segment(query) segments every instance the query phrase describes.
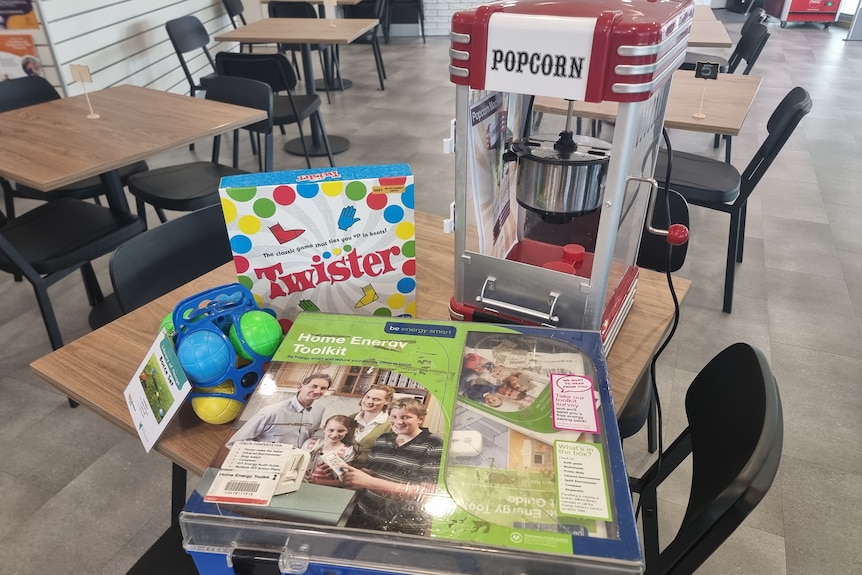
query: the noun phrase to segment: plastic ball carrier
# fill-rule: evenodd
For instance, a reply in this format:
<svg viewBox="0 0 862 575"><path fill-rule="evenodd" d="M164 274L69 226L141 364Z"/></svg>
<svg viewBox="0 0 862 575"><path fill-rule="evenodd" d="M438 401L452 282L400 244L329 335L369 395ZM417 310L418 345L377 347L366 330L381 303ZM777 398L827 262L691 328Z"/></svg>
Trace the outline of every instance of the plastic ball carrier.
<svg viewBox="0 0 862 575"><path fill-rule="evenodd" d="M458 12L452 18L450 79L456 86L455 294L449 306L452 319L532 324L601 331L607 352L632 303L638 279L637 254L645 221L652 216L657 185L653 177L672 75L684 58L695 5L690 1L606 0L507 0ZM591 102L619 102L612 143L572 133L572 100ZM538 96L570 100L564 131L543 136L538 127L550 119L533 111ZM468 189L472 194L479 249L468 249L468 236L474 226L467 216ZM668 230L648 230L668 236Z"/></svg>
<svg viewBox="0 0 862 575"><path fill-rule="evenodd" d="M167 330L174 333L178 360L193 386L193 392L189 395L194 412L203 420L215 424L228 423L237 417L260 380L268 363L283 338L282 330L273 310L258 307L250 291L239 283L216 287L196 294L179 302L170 317L172 325Z"/></svg>

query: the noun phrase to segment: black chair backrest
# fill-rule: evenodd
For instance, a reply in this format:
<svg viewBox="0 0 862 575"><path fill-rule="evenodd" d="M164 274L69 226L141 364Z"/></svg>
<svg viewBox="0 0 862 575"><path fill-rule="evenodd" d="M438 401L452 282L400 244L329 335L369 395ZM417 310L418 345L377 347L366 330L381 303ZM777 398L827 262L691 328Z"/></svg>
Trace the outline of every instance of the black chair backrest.
<svg viewBox="0 0 862 575"><path fill-rule="evenodd" d="M233 27L236 29L238 26L236 21L237 17L243 25L246 25L246 21L243 15L244 8L242 0L222 0L224 7Z"/></svg>
<svg viewBox="0 0 862 575"><path fill-rule="evenodd" d="M360 18L377 19L382 23L387 0L363 0L356 4L342 6L342 16L345 18Z"/></svg>
<svg viewBox="0 0 862 575"><path fill-rule="evenodd" d="M200 49L205 55L212 69L215 69L215 62L208 48L210 39L209 34L204 26L196 16L184 16L166 22L166 29L171 42L180 61L183 70L190 85L192 94L198 89L187 63L184 54Z"/></svg>
<svg viewBox="0 0 862 575"><path fill-rule="evenodd" d="M740 39L735 48L728 61L728 73L734 73L743 60L746 62L746 66L742 73L746 76L750 72L757 60L770 35L765 25L761 23L753 23L746 32Z"/></svg>
<svg viewBox="0 0 862 575"><path fill-rule="evenodd" d="M658 552L656 535L657 523L652 514L649 519L650 540L656 543L645 546L648 575L693 573L731 534L764 497L777 474L783 441L783 417L778 387L767 361L761 352L748 344L737 343L720 352L697 375L686 393L685 406L689 426L664 454L668 462L677 465L690 452L693 460L690 496L683 521L675 537L662 551ZM650 496L654 498L654 482L650 488ZM732 425L727 419L728 412L732 412Z"/></svg>
<svg viewBox="0 0 862 575"><path fill-rule="evenodd" d="M276 1L268 3L268 13L270 18L318 18L318 11L311 3L303 2L281 2Z"/></svg>
<svg viewBox="0 0 862 575"><path fill-rule="evenodd" d="M232 254L220 203L169 221L140 234L121 245L111 256L109 267L114 291L123 315L231 260Z"/></svg>
<svg viewBox="0 0 862 575"><path fill-rule="evenodd" d="M219 75L248 78L268 84L273 92L277 93L287 91L292 93L297 84L297 78L294 70L287 58L281 53L256 54L225 52L221 52L216 55L216 68Z"/></svg>
<svg viewBox="0 0 862 575"><path fill-rule="evenodd" d="M667 195L663 188L656 192L655 208L653 214L652 222L645 221L637 258L637 265L642 268L650 269L661 272L674 272L681 268L686 258L688 243L671 248L670 270L668 264L667 256L669 245L665 236L652 234L646 228L651 224L654 228L663 229L668 229L669 224L682 224L689 228L690 222L688 204L682 195L671 189ZM670 221L668 221L668 206L670 213Z"/></svg>
<svg viewBox="0 0 862 575"><path fill-rule="evenodd" d="M777 472L783 443L783 417L778 387L767 361L761 352L748 344L738 343L723 350L700 371L686 393L685 407L689 425L693 461L691 490L685 515L677 537L665 550L669 557L679 552L680 572L691 572L712 554L763 498L771 485ZM727 413L716 406L724 406L733 411L733 425L728 425Z"/></svg>
<svg viewBox="0 0 862 575"><path fill-rule="evenodd" d="M243 129L265 136L265 143L264 160L261 167L262 171L272 171L273 157L273 93L271 88L267 83L245 77L222 76L218 75L209 82L206 93L206 99L267 111L267 119L243 127ZM213 154L213 163L217 163L218 159L220 143L220 135L214 139ZM237 145L237 137L233 140L235 150Z"/></svg>
<svg viewBox="0 0 862 575"><path fill-rule="evenodd" d="M0 82L0 112L3 112L60 99L60 95L47 79L37 76L25 76Z"/></svg>
<svg viewBox="0 0 862 575"><path fill-rule="evenodd" d="M741 176L740 193L734 203L745 202L795 129L803 117L811 111L812 103L809 93L803 87L795 87L785 96L773 112L767 123L768 136L761 145Z"/></svg>
<svg viewBox="0 0 862 575"><path fill-rule="evenodd" d="M750 26L755 23L761 23L765 22L768 17L765 10L761 6L756 8L752 9L742 26L740 32L741 35L745 35Z"/></svg>

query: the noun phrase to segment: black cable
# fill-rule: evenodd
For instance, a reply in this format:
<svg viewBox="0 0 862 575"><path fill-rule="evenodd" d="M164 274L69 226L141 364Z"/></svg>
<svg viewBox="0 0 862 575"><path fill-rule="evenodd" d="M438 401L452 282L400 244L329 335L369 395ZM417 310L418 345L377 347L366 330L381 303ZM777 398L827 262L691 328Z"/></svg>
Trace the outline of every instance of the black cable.
<svg viewBox="0 0 862 575"><path fill-rule="evenodd" d="M662 413L656 378L656 364L658 359L669 344L674 335L679 323L680 313L679 301L674 287L671 274L673 245L668 242L667 247L666 267L665 272L670 292L674 305L674 317L669 331L650 362L650 374L653 397L655 403L657 423L657 449L658 453L656 463L652 468L653 472L650 477L644 476L641 480L641 486L651 483L659 475L662 460L663 448L663 428ZM664 187L665 197L665 205L668 228L671 224L670 193L669 187L672 164L672 149L667 130L663 127L662 134L667 151L667 163ZM635 511L635 520L637 521L641 507L641 500L639 496Z"/></svg>

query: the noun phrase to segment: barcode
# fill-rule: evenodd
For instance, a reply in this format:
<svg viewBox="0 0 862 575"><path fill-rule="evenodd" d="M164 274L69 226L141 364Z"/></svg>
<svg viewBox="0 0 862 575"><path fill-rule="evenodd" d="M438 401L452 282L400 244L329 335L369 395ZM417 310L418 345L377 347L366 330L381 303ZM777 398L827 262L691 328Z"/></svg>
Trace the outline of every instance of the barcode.
<svg viewBox="0 0 862 575"><path fill-rule="evenodd" d="M260 483L251 481L241 481L231 480L233 481L228 481L223 490L225 493L238 494L254 494L260 489Z"/></svg>

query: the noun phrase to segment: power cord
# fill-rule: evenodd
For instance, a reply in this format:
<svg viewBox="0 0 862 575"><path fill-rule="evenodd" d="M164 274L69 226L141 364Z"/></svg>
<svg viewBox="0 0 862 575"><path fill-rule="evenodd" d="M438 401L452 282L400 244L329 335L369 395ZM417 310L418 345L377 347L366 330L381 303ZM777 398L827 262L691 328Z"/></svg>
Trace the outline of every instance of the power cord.
<svg viewBox="0 0 862 575"><path fill-rule="evenodd" d="M656 463L652 468L653 472L649 477L645 475L641 480L641 485L650 484L659 474L662 461L663 447L663 422L661 405L656 380L656 364L658 359L672 339L678 326L680 315L680 309L678 297L675 291L671 274L673 245L668 242L667 247L665 274L674 306L674 314L671 326L665 338L654 355L650 363L650 375L653 398L655 402L657 425L657 449L658 453ZM667 130L663 127L662 134L667 151L667 162L664 188L665 196L665 207L668 225L671 223L670 194L669 187L672 164L672 148ZM635 511L635 520L637 521L641 507L641 500L639 496Z"/></svg>

